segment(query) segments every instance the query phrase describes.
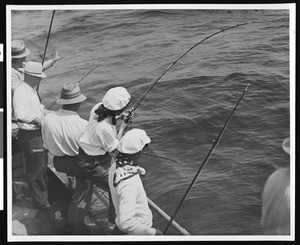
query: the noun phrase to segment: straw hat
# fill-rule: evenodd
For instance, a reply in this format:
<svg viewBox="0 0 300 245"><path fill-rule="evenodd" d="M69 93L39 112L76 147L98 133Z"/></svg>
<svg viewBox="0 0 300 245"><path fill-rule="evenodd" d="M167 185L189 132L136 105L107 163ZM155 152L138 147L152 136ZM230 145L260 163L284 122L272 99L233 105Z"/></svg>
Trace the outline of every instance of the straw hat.
<svg viewBox="0 0 300 245"><path fill-rule="evenodd" d="M287 153L290 154L290 138L287 138L283 141L282 146L283 150Z"/></svg>
<svg viewBox="0 0 300 245"><path fill-rule="evenodd" d="M125 107L129 102L131 97L127 90L123 87L117 87L109 89L103 98L103 106L110 110L115 111L119 110Z"/></svg>
<svg viewBox="0 0 300 245"><path fill-rule="evenodd" d="M30 53L29 49L26 48L25 43L21 40L13 40L12 43L12 47L11 45L12 51L12 58L22 58L28 56Z"/></svg>
<svg viewBox="0 0 300 245"><path fill-rule="evenodd" d="M26 74L30 74L29 75L42 78L46 78L47 77L46 74L43 73L43 69L42 64L38 62L29 61L25 63L25 68L20 68L19 70Z"/></svg>
<svg viewBox="0 0 300 245"><path fill-rule="evenodd" d="M117 149L119 152L129 154L134 154L142 150L147 143L148 145L151 141L151 140L147 135L145 131L141 129L131 129L131 130L125 133L125 134L120 141L118 146Z"/></svg>
<svg viewBox="0 0 300 245"><path fill-rule="evenodd" d="M80 90L79 84L77 83L72 83L68 82L63 85L61 93L61 97L58 99L57 99L56 103L64 105L73 104L82 102L88 98L82 94Z"/></svg>

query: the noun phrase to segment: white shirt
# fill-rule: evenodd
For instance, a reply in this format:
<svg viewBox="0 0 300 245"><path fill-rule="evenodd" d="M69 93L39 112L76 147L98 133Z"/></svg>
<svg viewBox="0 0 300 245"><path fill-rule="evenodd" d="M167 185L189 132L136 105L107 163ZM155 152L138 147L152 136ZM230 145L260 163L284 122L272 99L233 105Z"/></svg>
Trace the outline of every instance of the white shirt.
<svg viewBox="0 0 300 245"><path fill-rule="evenodd" d="M12 66L11 75L11 89L13 93L14 93L14 92L19 85L21 85L24 81L24 73L23 73L15 68L13 67Z"/></svg>
<svg viewBox="0 0 300 245"><path fill-rule="evenodd" d="M29 124L29 121L30 122L36 118L36 117L43 118L43 110L44 106L41 104L38 96L36 90L35 90L27 84L24 82L20 85L19 85L15 91L13 99L13 106L16 119L17 118L27 123L18 123L18 125L20 129L31 130L36 130L40 128L38 125L33 124Z"/></svg>
<svg viewBox="0 0 300 245"><path fill-rule="evenodd" d="M99 122L95 120L91 120L88 124L86 129L80 139L79 142L80 147L85 151L85 153L91 156L103 155L107 152L111 152L117 148L119 141L117 138L117 131L116 126L110 123L110 118L107 118Z"/></svg>
<svg viewBox="0 0 300 245"><path fill-rule="evenodd" d="M44 147L54 156L75 156L79 154L79 139L83 133L88 123L88 122L80 117L76 112L62 109L57 110L59 111L48 113L44 118L42 125L42 135L44 143Z"/></svg>
<svg viewBox="0 0 300 245"><path fill-rule="evenodd" d="M151 211L148 205L148 200L141 180L139 174L137 174L127 179L123 180L115 187L113 185L113 180L114 174L116 170L116 162L109 168L109 176L108 178L109 186L112 198L116 213L116 217L115 222L119 229L125 232L130 235L155 235L156 230L152 228L152 222L153 216Z"/></svg>

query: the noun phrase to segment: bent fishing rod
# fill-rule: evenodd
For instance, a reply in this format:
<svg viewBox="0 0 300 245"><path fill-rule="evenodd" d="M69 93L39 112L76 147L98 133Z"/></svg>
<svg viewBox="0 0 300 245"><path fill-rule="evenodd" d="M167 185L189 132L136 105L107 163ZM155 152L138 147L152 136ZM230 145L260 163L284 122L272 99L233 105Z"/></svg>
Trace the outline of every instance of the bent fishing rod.
<svg viewBox="0 0 300 245"><path fill-rule="evenodd" d="M197 178L208 161L213 152L215 148L218 144L223 135L223 134L227 127L234 113L250 85L249 83L244 90L242 94L231 113L222 129L217 138L217 139L213 141L213 144L211 148L203 162L193 179L187 190L181 200L172 217L163 232L163 234L166 234L167 231L170 226L171 223L174 219L179 210L194 184Z"/></svg>
<svg viewBox="0 0 300 245"><path fill-rule="evenodd" d="M150 91L166 73L182 58L193 49L197 46L214 36L218 34L234 28L249 24L249 22L245 23L239 24L232 26L231 26L216 32L210 35L205 37L205 38L191 46L188 50L183 53L166 68L163 72L150 86L146 91L144 94L127 112L128 113L125 117L125 122L126 122L130 121L133 115L137 108L141 103Z"/></svg>
<svg viewBox="0 0 300 245"><path fill-rule="evenodd" d="M92 69L86 74L77 82L78 84L86 77L91 73L97 68L101 65L101 63L99 64L95 67ZM49 111L52 107L56 102L56 100L55 100L48 109Z"/></svg>

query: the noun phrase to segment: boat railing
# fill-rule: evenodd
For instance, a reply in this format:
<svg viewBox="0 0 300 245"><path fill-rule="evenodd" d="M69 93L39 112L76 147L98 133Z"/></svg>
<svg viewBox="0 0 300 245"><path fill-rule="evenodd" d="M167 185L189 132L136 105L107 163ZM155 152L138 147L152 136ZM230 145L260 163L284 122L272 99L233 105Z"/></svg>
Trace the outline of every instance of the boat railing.
<svg viewBox="0 0 300 245"><path fill-rule="evenodd" d="M148 197L148 202L152 209L158 213L159 215L167 221L169 222L171 218L170 217L169 215L165 213L162 209L149 198ZM171 224L180 234L185 235L190 235L190 234L187 230L182 227L174 220L173 220ZM104 196L107 200L108 202L108 197L105 193L104 191L97 187L97 189L94 188L94 193L97 198L101 200L101 196ZM98 188L99 192L97 190Z"/></svg>

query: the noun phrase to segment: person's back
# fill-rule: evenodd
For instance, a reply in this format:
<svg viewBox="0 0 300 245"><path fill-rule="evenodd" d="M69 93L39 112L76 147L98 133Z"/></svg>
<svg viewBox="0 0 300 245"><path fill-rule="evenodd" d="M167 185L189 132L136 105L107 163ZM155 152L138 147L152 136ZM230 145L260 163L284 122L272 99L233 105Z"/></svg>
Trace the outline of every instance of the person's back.
<svg viewBox="0 0 300 245"><path fill-rule="evenodd" d="M55 156L73 156L78 155L79 144L78 143L79 139L87 126L88 122L80 117L76 112L68 110L60 109L58 111L50 113L45 116L42 124L44 141L48 147L51 154Z"/></svg>
<svg viewBox="0 0 300 245"><path fill-rule="evenodd" d="M120 230L125 231L129 234L136 234L143 235L155 234L155 229L151 228L152 226L152 218L153 218L151 210L149 208L148 203L147 196L145 191L141 180L139 174L137 174L127 179L123 180L114 188L110 188L113 201L116 211L116 224ZM116 162L110 167L109 174L109 185L113 186L114 175L116 171Z"/></svg>

